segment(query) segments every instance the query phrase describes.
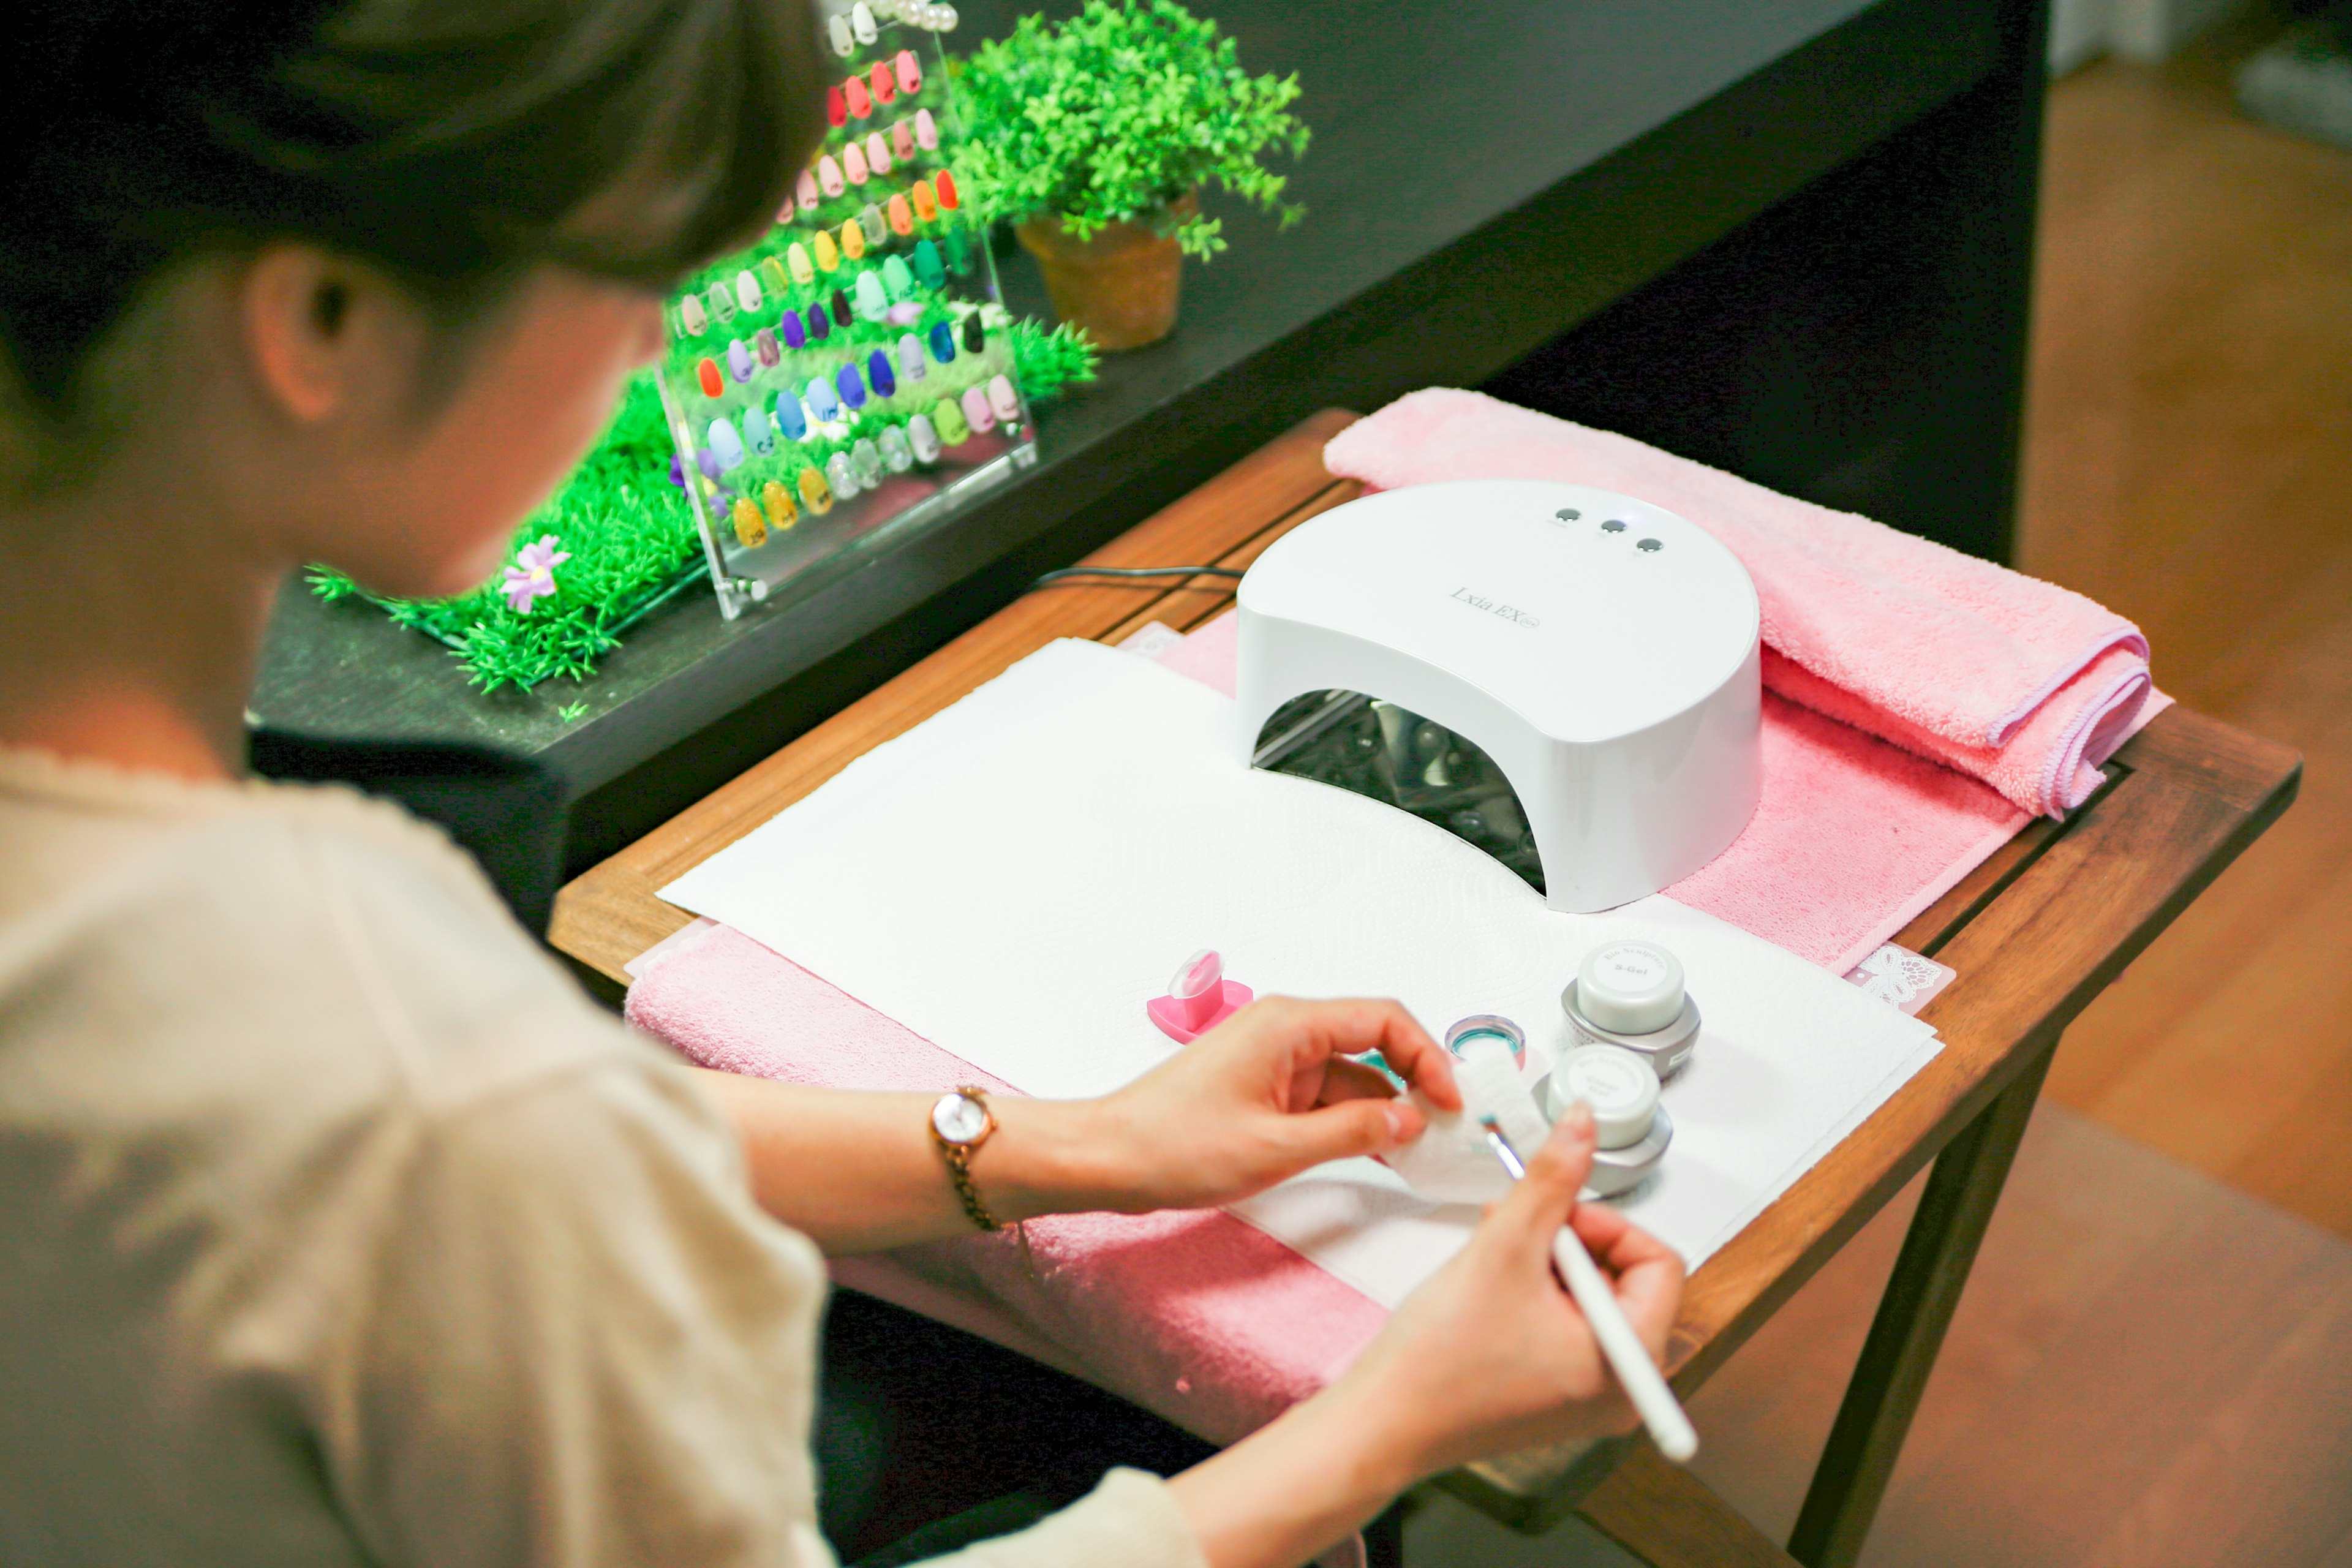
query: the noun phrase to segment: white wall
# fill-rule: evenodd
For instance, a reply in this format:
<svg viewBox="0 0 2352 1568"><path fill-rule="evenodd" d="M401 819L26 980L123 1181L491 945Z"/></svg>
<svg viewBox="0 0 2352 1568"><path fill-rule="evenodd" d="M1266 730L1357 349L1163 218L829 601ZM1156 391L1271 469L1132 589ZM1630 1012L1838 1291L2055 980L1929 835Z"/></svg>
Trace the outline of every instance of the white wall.
<svg viewBox="0 0 2352 1568"><path fill-rule="evenodd" d="M2168 58L2190 39L2236 8L2242 0L2053 0L2049 52L2052 73L2058 75L2108 51L2135 60L2156 61Z"/></svg>

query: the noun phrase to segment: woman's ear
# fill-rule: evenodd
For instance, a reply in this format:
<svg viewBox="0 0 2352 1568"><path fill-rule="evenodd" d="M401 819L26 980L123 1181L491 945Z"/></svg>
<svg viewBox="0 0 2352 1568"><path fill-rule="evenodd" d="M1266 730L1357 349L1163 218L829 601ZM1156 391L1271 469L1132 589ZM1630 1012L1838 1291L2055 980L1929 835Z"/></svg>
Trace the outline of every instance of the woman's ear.
<svg viewBox="0 0 2352 1568"><path fill-rule="evenodd" d="M365 381L381 373L382 366L362 362L362 355L381 353L382 345L362 342L371 335L361 319L364 304L381 304L382 282L353 264L313 246L279 242L262 247L247 263L238 287L238 319L247 351L263 397L295 424L315 425L346 410Z"/></svg>

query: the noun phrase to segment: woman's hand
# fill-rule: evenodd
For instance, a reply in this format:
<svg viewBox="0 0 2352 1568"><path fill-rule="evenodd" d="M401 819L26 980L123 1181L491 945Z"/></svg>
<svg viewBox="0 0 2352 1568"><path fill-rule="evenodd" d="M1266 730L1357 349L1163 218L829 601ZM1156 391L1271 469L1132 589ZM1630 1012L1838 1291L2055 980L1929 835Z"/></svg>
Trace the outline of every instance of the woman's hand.
<svg viewBox="0 0 2352 1568"><path fill-rule="evenodd" d="M1214 1205L1247 1197L1307 1168L1334 1159L1386 1152L1419 1137L1423 1116L1372 1068L1345 1058L1377 1049L1398 1075L1450 1110L1462 1104L1444 1052L1397 1002L1370 1000L1318 1002L1269 998L1253 1003L1138 1080L1097 1103L1096 1125L1123 1177L1104 1205L1129 1211Z"/></svg>
<svg viewBox="0 0 2352 1568"><path fill-rule="evenodd" d="M1575 1202L1591 1165L1594 1140L1591 1114L1580 1108L1563 1118L1518 1184L1490 1208L1469 1245L1406 1301L1377 1340L1339 1381L1234 1446L1171 1480L1171 1489L1213 1568L1279 1568L1302 1562L1359 1525L1413 1481L1475 1458L1548 1442L1596 1437L1630 1428L1633 1416L1580 1311L1552 1272L1551 1245L1561 1224L1571 1223L1612 1285L1626 1315L1653 1356L1660 1355L1681 1300L1684 1269L1675 1255L1605 1206Z"/></svg>
<svg viewBox="0 0 2352 1568"><path fill-rule="evenodd" d="M1468 1246L1406 1301L1343 1382L1371 1384L1378 1391L1370 1403L1404 1428L1398 1433L1417 1474L1429 1474L1485 1455L1571 1438L1591 1438L1630 1428L1632 1412L1581 1313L1554 1274L1551 1244L1562 1224L1571 1225L1613 1288L1628 1319L1654 1359L1661 1359L1682 1295L1685 1270L1678 1256L1607 1205L1576 1202L1592 1162L1594 1130L1590 1110L1580 1105L1561 1120L1518 1184L1488 1211Z"/></svg>

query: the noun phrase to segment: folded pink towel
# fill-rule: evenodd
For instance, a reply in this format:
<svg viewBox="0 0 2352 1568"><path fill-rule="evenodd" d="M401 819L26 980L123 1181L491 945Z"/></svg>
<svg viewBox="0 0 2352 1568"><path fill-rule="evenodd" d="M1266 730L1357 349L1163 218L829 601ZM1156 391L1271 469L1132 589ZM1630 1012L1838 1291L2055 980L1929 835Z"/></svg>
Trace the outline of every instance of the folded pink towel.
<svg viewBox="0 0 2352 1568"><path fill-rule="evenodd" d="M1027 1224L1034 1274L1011 1237L977 1236L835 1263L838 1281L963 1328L1110 1389L1214 1443L1232 1442L1318 1388L1358 1353L1385 1322L1385 1310L1286 1246L1220 1210L1138 1215L1068 1215ZM715 926L656 955L627 994L628 1020L701 1064L745 1074L845 1089L940 1091L971 1081L1003 1089L983 1073L730 928Z"/></svg>
<svg viewBox="0 0 2352 1568"><path fill-rule="evenodd" d="M1668 509L1709 531L1741 558L1761 599L1767 684L1783 695L1983 779L2029 812L2063 816L2098 785L2098 770L2150 698L2146 639L2132 624L2082 595L1860 517L1796 500L1623 437L1584 427L1469 392L1438 387L1409 395L1339 435L1326 447L1327 466L1377 489L1477 478L1549 479L1617 490Z"/></svg>

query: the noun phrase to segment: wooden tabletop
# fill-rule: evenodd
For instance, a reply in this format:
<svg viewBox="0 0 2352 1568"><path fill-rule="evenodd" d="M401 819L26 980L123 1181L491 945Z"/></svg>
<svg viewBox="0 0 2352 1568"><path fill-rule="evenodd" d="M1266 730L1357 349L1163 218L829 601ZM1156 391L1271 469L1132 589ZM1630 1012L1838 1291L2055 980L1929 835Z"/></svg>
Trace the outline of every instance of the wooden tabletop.
<svg viewBox="0 0 2352 1568"><path fill-rule="evenodd" d="M2294 799L2302 764L2294 752L2178 707L2162 714L2116 756L2104 791L2063 826L2039 818L1895 938L1955 969L1959 976L1922 1015L1939 1028L1945 1049L1692 1278L1666 1363L1674 1384L1687 1396L1912 1177L2056 1040L2058 1033ZM624 964L691 920L654 891L800 799L868 749L911 728L1055 637L1082 637L1115 643L1153 620L1189 631L1231 604L1230 582L1204 578L1189 584L1060 586L1027 595L563 889L551 940L585 967L625 984ZM1358 493L1322 468L1322 445L1357 416L1331 409L1317 415L1087 559L1097 565L1246 564L1284 531ZM1557 1513L1580 1455L1545 1449L1476 1467L1465 1482L1498 1515L1533 1521Z"/></svg>

